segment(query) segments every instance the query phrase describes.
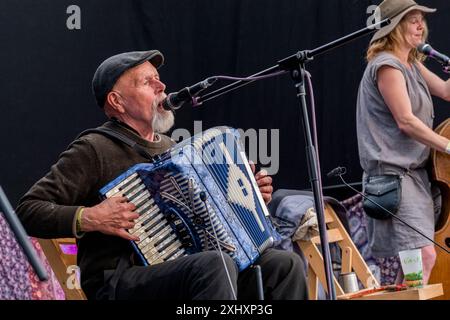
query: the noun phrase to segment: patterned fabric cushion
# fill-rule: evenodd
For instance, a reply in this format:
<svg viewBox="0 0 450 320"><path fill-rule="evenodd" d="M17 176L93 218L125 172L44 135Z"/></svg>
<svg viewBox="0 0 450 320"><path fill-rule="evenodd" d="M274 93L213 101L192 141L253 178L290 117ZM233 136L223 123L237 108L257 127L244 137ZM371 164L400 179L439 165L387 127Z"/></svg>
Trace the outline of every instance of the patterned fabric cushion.
<svg viewBox="0 0 450 320"><path fill-rule="evenodd" d="M44 264L46 270L49 276L49 280L45 282L40 281L38 277L35 273L32 268L29 264L28 272L32 289L32 300L65 300L65 294L50 265L37 239L31 237L31 242L36 250L39 257Z"/></svg>
<svg viewBox="0 0 450 320"><path fill-rule="evenodd" d="M0 213L0 300L17 300L31 299L32 294L31 285L29 280L28 271L29 265L24 254L16 240L14 235L4 217L3 213Z"/></svg>
<svg viewBox="0 0 450 320"><path fill-rule="evenodd" d="M49 280L45 282L40 281L29 263L21 248L17 242L13 233L4 217L3 213L0 212L0 300L64 300L65 296L63 291L52 270L37 240L32 238L31 240L49 275Z"/></svg>
<svg viewBox="0 0 450 320"><path fill-rule="evenodd" d="M367 232L367 218L364 212L362 203L363 197L358 194L354 196L341 202L341 203L347 210L347 218L349 223L350 235L353 241L366 262L372 270L374 274L378 279L381 285L385 285L394 284L401 267L399 257L397 256L382 258L373 258L368 241Z"/></svg>

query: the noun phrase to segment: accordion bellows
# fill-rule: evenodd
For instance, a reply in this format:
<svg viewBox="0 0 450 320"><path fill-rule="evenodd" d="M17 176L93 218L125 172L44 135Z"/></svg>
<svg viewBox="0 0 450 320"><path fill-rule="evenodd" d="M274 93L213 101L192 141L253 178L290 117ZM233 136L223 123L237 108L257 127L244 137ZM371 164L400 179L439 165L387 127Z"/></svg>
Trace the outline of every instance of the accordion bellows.
<svg viewBox="0 0 450 320"><path fill-rule="evenodd" d="M175 259L182 256L208 250L221 250L232 257L241 271L253 263L267 247L271 247L278 238L244 152L240 144L238 131L227 127L217 127L196 135L176 145L166 153L155 159L153 163L138 164L132 167L100 190L101 197L105 198L124 196L137 207L136 211L140 214L133 229L128 230L131 234L139 236L140 240L132 243L144 265L151 265Z"/></svg>

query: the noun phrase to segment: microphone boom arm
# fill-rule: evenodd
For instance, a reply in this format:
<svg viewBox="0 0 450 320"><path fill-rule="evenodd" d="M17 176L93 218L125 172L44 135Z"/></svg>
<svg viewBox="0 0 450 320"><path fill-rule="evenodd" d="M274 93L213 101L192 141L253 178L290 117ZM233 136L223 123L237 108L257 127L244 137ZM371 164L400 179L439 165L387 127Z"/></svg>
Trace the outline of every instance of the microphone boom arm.
<svg viewBox="0 0 450 320"><path fill-rule="evenodd" d="M295 63L296 66L303 61L311 60L316 56L322 54L356 39L371 33L377 29L385 26L391 23L391 19L386 19L336 40L332 42L319 47L312 50L300 51L293 55L279 61L277 65L271 67L249 76L248 78L254 78L284 70L290 70L290 66ZM202 96L198 96L195 100L198 105L213 99L247 85L257 80L257 79L250 81L246 81L240 80L208 93Z"/></svg>

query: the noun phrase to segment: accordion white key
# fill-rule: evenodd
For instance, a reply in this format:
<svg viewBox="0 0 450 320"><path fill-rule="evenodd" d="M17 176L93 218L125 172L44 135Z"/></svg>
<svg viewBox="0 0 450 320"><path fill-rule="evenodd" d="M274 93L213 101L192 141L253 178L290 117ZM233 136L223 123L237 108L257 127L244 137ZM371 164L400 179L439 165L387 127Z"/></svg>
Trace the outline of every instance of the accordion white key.
<svg viewBox="0 0 450 320"><path fill-rule="evenodd" d="M221 249L232 257L240 270L245 269L255 261L265 249L272 246L279 237L273 226L268 212L243 149L240 144L238 131L227 127L218 127L206 131L176 145L152 163L138 164L131 168L100 190L101 197L105 198L124 196L137 207L136 211L140 214L133 229L128 230L131 234L139 236L140 241L132 242L137 253L144 265L152 265L201 251Z"/></svg>

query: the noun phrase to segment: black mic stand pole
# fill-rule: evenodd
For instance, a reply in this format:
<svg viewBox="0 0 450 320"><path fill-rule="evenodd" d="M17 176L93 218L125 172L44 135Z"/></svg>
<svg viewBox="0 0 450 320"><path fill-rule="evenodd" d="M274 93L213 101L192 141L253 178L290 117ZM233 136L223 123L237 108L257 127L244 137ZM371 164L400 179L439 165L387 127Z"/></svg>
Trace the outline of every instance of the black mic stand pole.
<svg viewBox="0 0 450 320"><path fill-rule="evenodd" d="M254 76L260 76L282 70L289 71L294 82L301 109L301 115L306 145L307 160L309 177L313 192L314 198L315 208L317 216L319 231L327 285L327 296L328 300L336 300L336 294L333 279L333 273L329 246L326 229L323 197L317 146L314 146L310 127L306 97L305 81L306 73L305 64L318 55L338 47L364 35L374 32L377 26L383 27L391 22L388 18L372 26L367 27L347 36L320 47L311 51L301 51L278 62L278 65L255 74ZM240 80L196 99L198 104L212 99L227 92L234 90L247 84L252 81L244 81Z"/></svg>

